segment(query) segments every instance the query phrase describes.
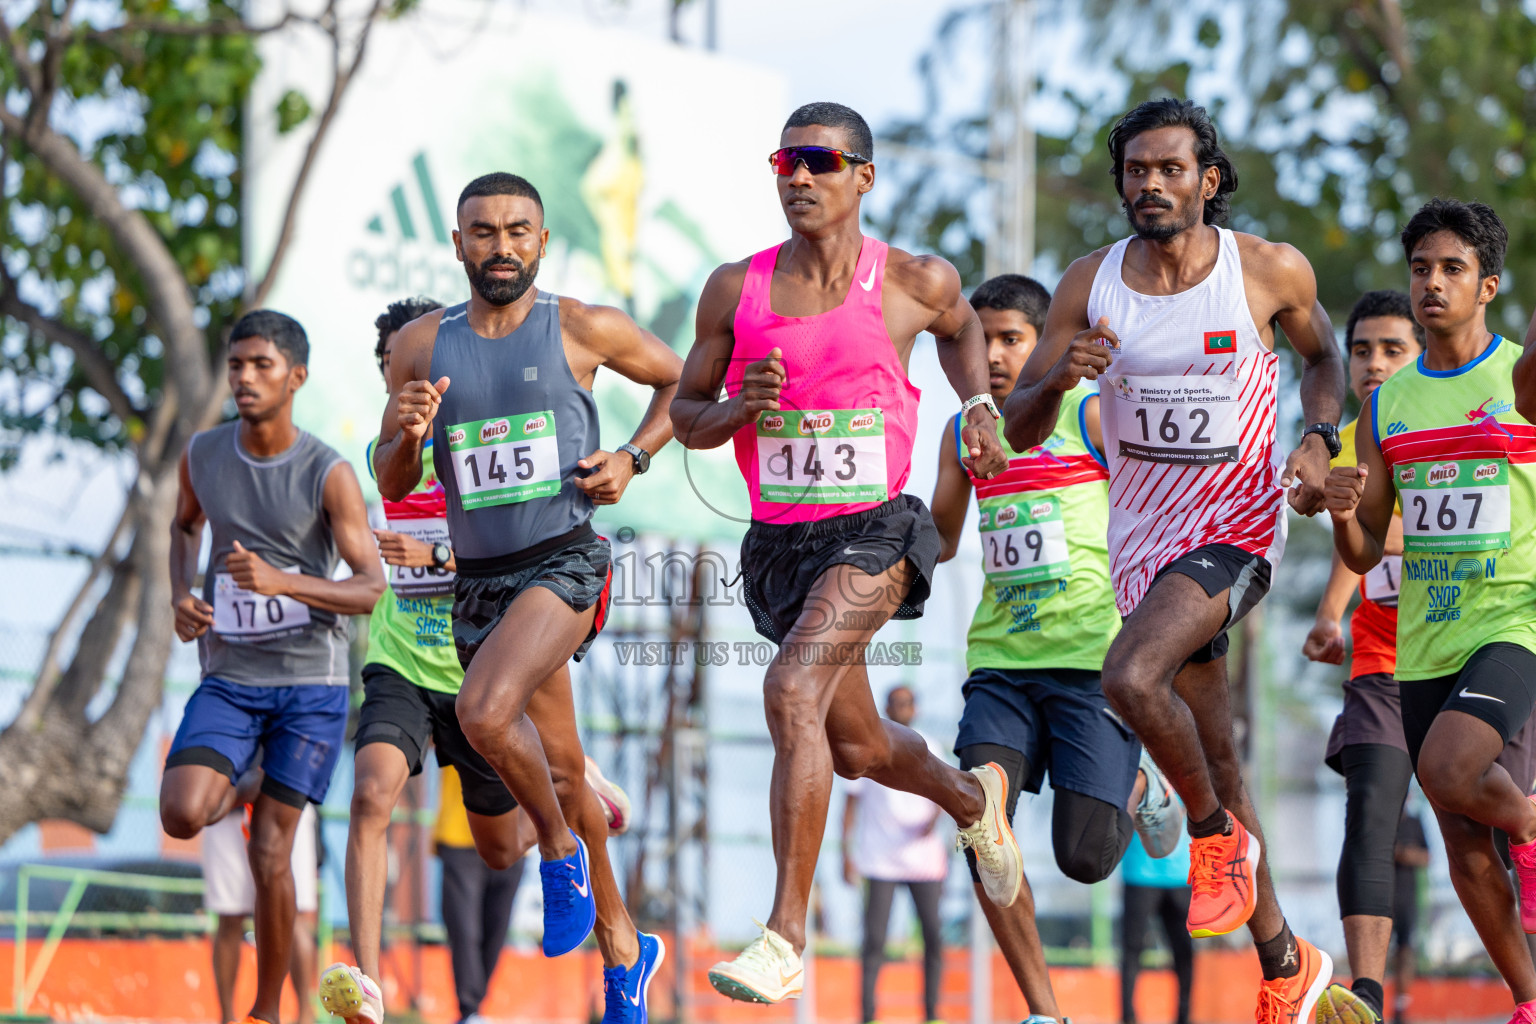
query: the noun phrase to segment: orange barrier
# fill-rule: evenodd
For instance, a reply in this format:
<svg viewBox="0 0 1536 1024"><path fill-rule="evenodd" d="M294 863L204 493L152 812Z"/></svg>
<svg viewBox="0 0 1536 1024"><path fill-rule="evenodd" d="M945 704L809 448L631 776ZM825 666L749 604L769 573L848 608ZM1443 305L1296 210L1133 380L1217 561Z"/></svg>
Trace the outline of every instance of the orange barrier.
<svg viewBox="0 0 1536 1024"><path fill-rule="evenodd" d="M60 947L29 1010L59 1020L135 1020L217 1022L218 1012L206 940L66 939ZM507 949L481 1011L497 1020L582 1024L602 1015L601 960L589 949L554 960ZM451 1024L457 1016L446 947L395 947L386 953L384 985L387 1005L401 1011L412 1002L426 1024ZM1253 952L1210 951L1198 954L1192 1010L1195 1021L1219 1024L1251 1020L1259 973ZM1423 978L1414 986L1413 1017L1427 1021L1472 1021L1502 1018L1513 1009L1509 992L1498 980ZM794 1004L769 1007L731 1002L710 989L705 972L721 954L711 948L690 942L689 1019L700 1024L788 1024L794 1018ZM1052 968L1059 1003L1077 1024L1105 1024L1119 1020L1119 979L1116 970L1090 968ZM857 1024L859 968L855 958L821 957L814 962L817 1024ZM880 978L880 1019L888 1024L910 1024L921 1021L921 965L911 961L887 964ZM968 951L947 950L939 1014L947 1021L969 1020ZM1138 1016L1144 1020L1172 1019L1176 986L1170 971L1143 971L1138 989ZM993 961L992 1014L995 1021L1018 1021L1028 1013L1000 955ZM652 988L651 1013L656 1021L673 1018L675 950L669 942L669 956ZM254 950L246 946L236 996L237 1007L247 1007L254 994ZM12 943L0 943L0 1008L11 1009ZM285 992L283 1020L293 1021L297 1005ZM41 942L28 943L33 957Z"/></svg>

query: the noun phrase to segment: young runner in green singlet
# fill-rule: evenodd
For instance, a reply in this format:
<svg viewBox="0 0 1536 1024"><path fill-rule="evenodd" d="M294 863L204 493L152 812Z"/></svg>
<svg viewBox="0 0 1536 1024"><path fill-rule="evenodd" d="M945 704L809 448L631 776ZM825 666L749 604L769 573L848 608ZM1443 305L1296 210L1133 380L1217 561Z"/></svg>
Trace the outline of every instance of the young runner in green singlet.
<svg viewBox="0 0 1536 1024"><path fill-rule="evenodd" d="M1526 932L1536 932L1536 807L1496 759L1529 718L1536 701L1536 546L1529 527L1536 513L1536 427L1515 408L1536 401L1536 380L1517 391L1513 374L1520 351L1485 326L1486 306L1497 294L1508 234L1492 208L1437 198L1414 215L1403 232L1414 316L1427 332L1426 353L1378 387L1362 416L1371 426L1357 435L1358 466L1332 470L1325 489L1337 551L1349 569L1364 574L1381 559L1395 502L1401 502L1404 552L1398 619L1397 668L1405 739L1420 782L1440 821L1456 892L1518 1005L1511 1024L1536 1023L1536 969L1516 922L1515 895L1499 860L1492 829L1506 832L1519 881L1519 919Z"/></svg>
<svg viewBox="0 0 1536 1024"><path fill-rule="evenodd" d="M958 416L945 426L932 511L943 541L941 561L954 557L973 489L976 494L985 573L983 591L968 634L965 706L955 747L963 770L992 761L1009 773L1007 814L1012 818L1021 788L1037 793L1048 768L1054 792L1052 842L1058 864L1070 878L1090 884L1108 877L1128 847L1134 820L1153 856L1164 856L1179 843L1183 821L1180 805L1136 738L1109 706L1099 682L1104 656L1119 626L1107 556L1107 470L1102 455L1097 391L1084 384L1062 398L1055 428L1042 445L1020 452L1008 449L1008 469L992 479L977 479L962 465ZM1050 299L1042 285L1022 275L1004 274L986 282L970 297L988 341L989 385L997 401L1007 398L1042 329ZM1020 899L1007 909L979 901L1033 1015L1030 1022L1060 1019L1035 925L1033 901L1026 882Z"/></svg>

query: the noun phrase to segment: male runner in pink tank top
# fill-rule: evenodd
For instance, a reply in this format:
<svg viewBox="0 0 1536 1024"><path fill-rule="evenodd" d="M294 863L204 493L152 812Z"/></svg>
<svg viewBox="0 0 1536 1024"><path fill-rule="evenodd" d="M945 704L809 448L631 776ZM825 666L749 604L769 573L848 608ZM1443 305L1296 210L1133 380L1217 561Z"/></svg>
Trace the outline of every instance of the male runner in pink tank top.
<svg viewBox="0 0 1536 1024"><path fill-rule="evenodd" d="M699 302L697 336L671 409L676 437L691 449L712 449L732 440L750 492L753 522L742 544L743 591L759 632L782 646L765 679L765 705L775 753L770 796L777 878L773 909L763 933L734 960L711 969L711 983L730 998L769 1003L800 996L809 893L826 820L833 772L925 796L956 819L963 842L976 850L985 891L1001 907L1013 903L1023 882L1020 856L1005 817L1007 778L995 764L962 773L931 754L919 734L880 718L871 695L864 660L865 646L885 620L920 616L941 546L932 518L920 499L903 493L916 426L917 391L907 379L906 364L918 332L933 332L944 370L964 402L966 461L979 476L990 477L1006 467L988 387L985 337L952 265L937 257L912 255L861 236L860 197L873 187L872 136L862 116L839 104L817 102L791 114L772 162L792 237L783 245L714 271Z"/></svg>
<svg viewBox="0 0 1536 1024"><path fill-rule="evenodd" d="M1084 379L1099 381L1110 476L1109 548L1123 628L1106 655L1102 683L1110 702L1142 740L1187 806L1192 858L1189 930L1195 937L1226 934L1248 923L1264 971L1256 1019L1262 1024L1308 1020L1332 970L1328 956L1290 934L1262 858L1262 833L1244 786L1233 736L1225 668L1226 630L1262 598L1284 543L1284 491L1297 512L1310 516L1321 510L1329 457L1337 452L1345 373L1309 262L1294 248L1219 228L1238 181L1205 110L1185 100L1145 102L1122 118L1109 135L1113 174L1135 236L1075 261L1061 279L1042 338L1005 405L1007 438L1016 451L1042 441L1053 429L1062 395ZM1300 394L1307 427L1300 446L1281 463L1276 444L1276 358L1272 350L1277 324L1304 360Z"/></svg>

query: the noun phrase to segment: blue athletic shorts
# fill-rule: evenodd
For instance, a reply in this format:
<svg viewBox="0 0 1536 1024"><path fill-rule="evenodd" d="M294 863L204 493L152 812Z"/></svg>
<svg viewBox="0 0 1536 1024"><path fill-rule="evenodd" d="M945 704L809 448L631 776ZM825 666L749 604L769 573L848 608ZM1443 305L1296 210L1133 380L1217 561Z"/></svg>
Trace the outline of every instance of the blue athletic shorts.
<svg viewBox="0 0 1536 1024"><path fill-rule="evenodd" d="M1109 706L1098 673L1085 670L1019 670L983 668L972 673L963 686L964 707L955 744L956 751L975 744L988 743L1019 751L1027 760L1029 774L1022 788L1038 794L1048 768L1052 787L1086 795L1123 808L1134 787L1141 749L1140 741Z"/></svg>
<svg viewBox="0 0 1536 1024"><path fill-rule="evenodd" d="M204 765L225 774L233 783L254 763L258 749L265 751L261 765L265 775L262 791L283 802L301 807L305 801L322 803L344 744L348 715L348 687L327 685L249 686L209 676L204 679L188 701L166 762L167 769L186 764Z"/></svg>

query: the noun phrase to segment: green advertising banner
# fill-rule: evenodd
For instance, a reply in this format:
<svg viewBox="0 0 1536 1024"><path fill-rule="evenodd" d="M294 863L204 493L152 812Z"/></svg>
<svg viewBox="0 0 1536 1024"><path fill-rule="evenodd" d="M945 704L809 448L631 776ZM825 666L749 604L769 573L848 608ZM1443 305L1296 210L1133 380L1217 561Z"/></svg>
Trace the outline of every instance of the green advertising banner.
<svg viewBox="0 0 1536 1024"><path fill-rule="evenodd" d="M310 380L297 399L299 421L355 462L367 487L364 450L379 428L386 394L375 358L375 320L392 301L421 294L450 305L468 299L468 281L452 245L456 196L467 181L489 171L509 171L527 177L542 193L551 240L536 283L543 290L623 309L683 355L692 343L697 296L713 268L775 244L787 235L767 161L787 112L783 80L773 73L661 42L476 0L427 0L405 17L375 25L364 67L349 89L311 173L282 272L268 303L303 322L311 340ZM599 509L598 526L697 538L738 537L748 518L747 495L729 447L697 454L672 443L632 485L619 505ZM273 115L280 97L295 88L319 107L325 54L306 54L302 37L282 37L265 45L266 66L252 99L246 166L248 249L255 269L269 261L311 125L282 135ZM595 386L604 449L626 442L649 402L650 391L600 369Z"/></svg>

